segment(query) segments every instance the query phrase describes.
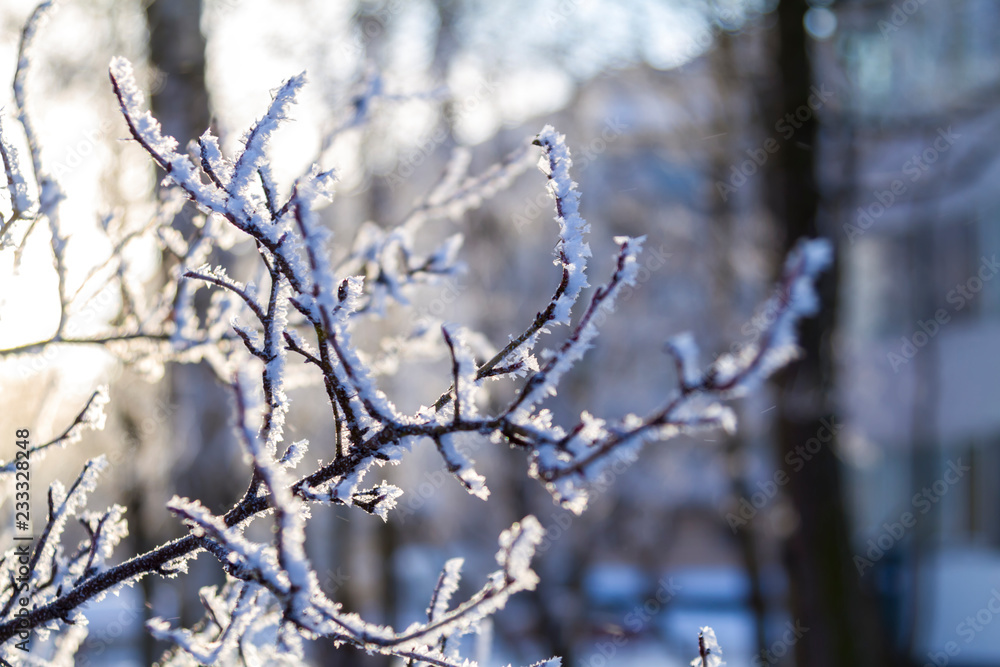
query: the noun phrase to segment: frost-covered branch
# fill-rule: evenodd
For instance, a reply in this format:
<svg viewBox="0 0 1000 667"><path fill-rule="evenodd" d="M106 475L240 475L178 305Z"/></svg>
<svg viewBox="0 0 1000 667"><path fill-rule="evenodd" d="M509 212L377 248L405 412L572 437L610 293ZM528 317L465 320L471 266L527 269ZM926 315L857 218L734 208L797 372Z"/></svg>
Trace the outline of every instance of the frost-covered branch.
<svg viewBox="0 0 1000 667"><path fill-rule="evenodd" d="M169 225L180 206L168 198L160 216L140 232L156 234L170 270L168 281L147 303L137 294L129 296L121 323L92 338L63 337L63 324L51 338L0 352L26 354L53 343L100 343L126 359L189 362L206 359L235 392L233 424L246 455L247 492L219 517L194 498L173 498L167 507L187 529L187 535L113 566L107 562L125 531L119 507L97 514L79 512L102 464L92 461L69 492L53 484L47 526L31 557L30 610L23 618L11 619L12 597L1 597L0 642L8 642L24 626L67 634L82 605L149 575L178 576L189 559L208 551L228 577L225 586L201 591L206 617L192 628L179 628L160 618L148 624L153 634L176 645L163 664L227 664L241 655L301 657L303 641L325 637L336 643L430 665L470 665L455 652L456 640L503 607L511 596L538 584L529 563L544 533L536 518L527 516L500 534L496 571L466 600L455 603L462 561L448 560L431 596L426 620L401 629L377 625L346 611L323 590L305 549L310 505L353 506L386 520L403 491L383 480L365 482L384 465L401 463L416 442L433 442L446 468L471 495L488 500L487 475L477 470L462 445L472 437L510 444L528 456L529 470L560 504L578 513L586 508L588 486L615 457L635 457L643 443L705 428L735 428L734 413L722 403L747 391L795 357L795 323L819 307L812 283L830 260L829 246L823 241L804 241L789 258L773 306L777 316L759 342L700 371L697 346L691 335L674 336L666 346L677 370L678 387L665 391L660 409L610 422L585 411L568 429L556 424L546 404L599 337L598 314L611 311L624 290L636 284L644 238L617 237L612 274L586 297L589 225L584 218L566 139L548 125L533 139L558 225L552 295L525 328L485 353L472 345L474 333L453 324L441 325L439 341L449 364L451 385L434 404L407 415L379 388L376 372L354 340L359 320L381 316L389 300L405 307L416 288L457 271L461 237L453 234L423 255L415 249L428 219L460 216L513 181L536 151L529 144L478 176L467 176L468 154L459 152L431 193L397 226L364 225L353 240L337 240L322 216L323 202L333 197L336 172L314 164L284 189L271 172L270 143L305 83L305 75L292 76L277 90L265 114L246 132L237 154L226 155L208 131L185 154L148 111L130 62L116 57L109 66L112 88L132 140L165 173L164 184L200 211L185 233ZM324 391L330 410L331 442L285 444L286 422L293 413L287 393L290 361L299 358ZM211 261L212 251L234 242L233 235L253 246L260 265L257 282L237 280ZM90 273L75 294L99 275L126 290L129 280L124 250L137 231L120 229L113 256ZM98 392L66 433L36 450L74 439L83 428L97 426L106 394ZM71 553L59 547L64 525L71 515L81 517L88 537ZM13 209L23 206L14 153L0 140ZM513 385L513 398L491 414L482 398L498 379ZM558 325L566 326L566 337L552 350L535 350L542 336ZM62 241L44 186L38 210L51 221L54 251ZM197 289L212 289L212 305L203 317L194 311ZM31 128L22 117L39 183L45 182ZM248 525L267 521L272 529L260 542L248 537ZM60 282L63 318L73 309ZM313 468L304 467L307 451L320 457Z"/></svg>
<svg viewBox="0 0 1000 667"><path fill-rule="evenodd" d="M18 60L13 82L13 91L17 113L17 118L28 147L34 183L37 194L37 206L33 205L29 194L27 181L17 161L17 155L7 137L0 137L0 142L3 146L3 162L11 201L12 213L10 221L27 216L29 209L34 209L31 224L18 245L18 265L21 251L39 219L47 222L50 234L50 244L57 281L57 293L60 306L59 316L54 336L58 338L63 332L67 299L65 255L66 239L63 235L59 217L59 204L64 196L58 184L45 170L40 142L28 109L28 95L26 83L33 63L32 56L34 41L41 26L46 23L54 5L54 0L50 0L39 5L34 11L23 28L18 51ZM6 235L0 233L0 247L6 244ZM5 224L4 229L5 234L9 226Z"/></svg>
<svg viewBox="0 0 1000 667"><path fill-rule="evenodd" d="M2 159L11 213L5 221L0 216L0 245L4 246L14 244L6 237L14 223L26 216L33 205L29 193L26 179L23 174L16 148L11 144L0 117L0 155Z"/></svg>
<svg viewBox="0 0 1000 667"><path fill-rule="evenodd" d="M722 660L722 650L718 643L715 632L711 627L706 626L701 628L698 639L699 652L699 656L690 662L691 667L719 667L725 663Z"/></svg>
<svg viewBox="0 0 1000 667"><path fill-rule="evenodd" d="M108 388L102 385L93 393L83 409L77 416L69 427L60 435L45 443L32 446L26 450L28 458L36 462L43 456L42 452L54 446L65 446L79 442L86 430L103 430L106 419L104 408L109 401ZM12 474L16 468L16 458L7 463L0 463L0 477L6 474Z"/></svg>
<svg viewBox="0 0 1000 667"><path fill-rule="evenodd" d="M115 505L102 512L83 511L89 493L94 489L98 474L108 465L103 456L88 462L68 491L57 481L52 484L48 493L48 512L46 524L29 554L17 544L5 552L0 564L0 579L7 584L0 589L0 626L5 641L19 630L33 629L43 641L53 631L63 640L68 638L77 642L83 637L71 627L81 620L79 605L59 606L67 590L91 589L85 601L99 601L112 587L95 587L91 585L98 572L106 570L114 549L127 534L123 507ZM67 550L64 533L68 519L78 517L87 534L74 550ZM0 656L11 660L21 652L9 642L0 647ZM56 610L44 619L37 612L41 607ZM24 614L23 599L30 600L30 613ZM46 621L59 621L54 626Z"/></svg>

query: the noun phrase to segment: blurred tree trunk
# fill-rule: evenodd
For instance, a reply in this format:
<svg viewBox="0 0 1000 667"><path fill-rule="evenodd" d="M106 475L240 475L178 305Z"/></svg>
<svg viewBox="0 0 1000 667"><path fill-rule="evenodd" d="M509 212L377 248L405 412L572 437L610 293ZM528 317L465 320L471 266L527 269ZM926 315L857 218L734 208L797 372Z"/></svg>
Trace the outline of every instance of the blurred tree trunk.
<svg viewBox="0 0 1000 667"><path fill-rule="evenodd" d="M728 182L731 156L738 153L740 138L746 136L754 119L746 118L739 110L739 101L747 97L746 73L742 71L732 35L726 31L720 31L710 58L721 104L720 121L708 134L720 137L719 148L711 152L711 182ZM713 263L716 268L716 284L713 290L712 320L724 323L738 307L740 281L734 269L736 237L735 219L737 204L732 198L715 195L711 199L712 245L718 257ZM752 521L734 533L739 552L750 586L747 603L754 616L754 638L758 654L766 648L766 632L767 602L761 578L760 539ZM724 454L730 474L730 492L733 498L749 498L753 492L743 471L743 462L748 454L746 438L739 432L725 438Z"/></svg>
<svg viewBox="0 0 1000 667"><path fill-rule="evenodd" d="M151 84L150 105L153 114L162 124L164 133L176 137L182 151L189 141L198 137L208 126L210 119L208 96L205 86L206 40L200 29L202 0L153 0L144 3L149 35L149 60L153 73ZM215 510L217 498L204 498L205 489L226 490L216 475L214 483L205 483L205 476L193 472L219 469L215 464L206 465L214 432L227 427L228 407L211 374L203 365L172 365L167 368L167 385L173 423L166 428L177 437L178 443L164 443L173 449L173 454L160 454L170 460L182 446L185 451L180 467L174 467L168 485L179 493L198 497ZM191 574L197 579L176 593L183 625L195 622L203 613L197 594L198 587L207 583L206 558L191 565ZM162 530L150 529L144 520L130 521L130 529L142 553L163 541ZM143 664L153 664L166 646L157 642L147 633L143 633ZM142 578L143 592L148 604L152 602L154 590L163 583L156 577ZM188 235L192 229L188 216L181 215L173 222L183 234ZM161 266L161 277L165 281L174 259L164 254ZM137 518L144 499L140 496L133 498ZM174 532L169 518L164 529ZM140 483L133 488L141 494L144 486ZM147 451L144 458L156 455ZM147 617L151 611L147 603Z"/></svg>
<svg viewBox="0 0 1000 667"><path fill-rule="evenodd" d="M791 586L792 621L807 629L795 645L798 665L813 667L885 665L885 638L879 629L877 609L862 591L853 558L840 462L835 454L836 433L800 471L785 468L790 480L788 491L798 513L798 524L786 543L785 555ZM825 421L840 424L835 410L831 342L835 324L837 264L820 281L822 308L818 316L801 324L799 341L805 357L779 375L780 393L776 439L777 457L783 463L787 454L821 434ZM818 123L814 112L804 121L791 122L795 135L785 140L766 170L768 204L785 233L786 250L800 238L819 236L817 217L821 203L816 177L816 144ZM818 83L813 80L808 41L803 22L808 0L782 0L777 11L779 39L775 52L775 87L764 96L766 136L773 136L774 123L799 109L809 109L807 101Z"/></svg>
<svg viewBox="0 0 1000 667"><path fill-rule="evenodd" d="M210 121L208 94L205 86L206 40L200 29L202 0L153 0L146 7L149 36L150 61L157 72L157 81L151 96L151 104L154 114L160 121L166 133L177 138L183 148L189 140L199 137L208 126Z"/></svg>

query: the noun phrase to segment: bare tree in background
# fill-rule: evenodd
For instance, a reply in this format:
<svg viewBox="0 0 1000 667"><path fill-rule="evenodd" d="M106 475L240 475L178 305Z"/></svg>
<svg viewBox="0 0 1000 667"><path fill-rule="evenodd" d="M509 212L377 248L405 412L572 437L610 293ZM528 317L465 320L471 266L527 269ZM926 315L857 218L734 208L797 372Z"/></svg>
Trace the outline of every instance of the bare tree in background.
<svg viewBox="0 0 1000 667"><path fill-rule="evenodd" d="M245 474L245 490L223 513L195 498L174 497L166 506L187 532L119 563L113 553L128 531L121 505L95 512L84 509L107 460L92 458L72 485L52 484L41 531L26 554L10 549L0 566L7 587L0 591L0 638L4 659L17 660L21 650L36 650L39 660L69 665L87 632L81 607L149 576L183 577L191 560L203 554L225 574L225 584L201 590L205 618L191 625L156 617L146 624L153 635L175 644L161 664L301 664L305 642L316 640L406 659L413 664L463 665L457 641L506 604L509 597L538 585L530 561L543 530L529 514L500 534L496 571L478 588L456 603L462 564L456 558L445 563L423 621L401 628L368 622L336 602L306 555L306 525L313 509L338 504L386 519L403 490L376 478L382 465L404 463L415 442L431 442L458 483L476 498L488 499L488 481L468 455L470 439L511 448L525 455L529 471L561 506L578 514L586 510L590 483L617 457L636 458L643 443L705 429L734 428L734 414L723 403L752 390L796 356L795 325L820 306L811 284L831 259L828 244L802 241L789 256L772 307L777 317L760 342L702 368L693 335L671 337L667 347L676 368L677 385L652 412L609 422L584 411L568 428L557 425L545 404L591 346L617 297L636 282L643 238L617 237L612 270L586 302L582 297L591 253L565 138L547 126L506 161L477 174L467 174L468 162L456 161L430 193L401 223L343 245L351 250L340 254L322 217L321 200L332 196L336 176L315 164L288 185L275 181L269 157L270 138L290 113L305 76L294 76L278 89L266 113L248 130L236 155L224 156L216 136L205 130L189 155L147 110L130 62L114 58L109 73L129 137L164 173L172 192L198 207L189 229L175 227L177 199L163 198L163 212L146 230L179 267L150 299L134 299L102 336L73 342L64 339L62 323L75 308L67 284L57 185L45 169L23 87L32 70L31 46L51 6L45 2L26 25L15 83L19 121L2 132L23 131L29 148L30 171L6 140L1 142L6 178L5 242L19 248L34 227L6 223L22 214L48 223L63 320L52 337L0 352L5 356L35 354L60 343L103 345L124 363L206 362L231 393L231 421L244 452L243 466L216 474ZM358 326L382 318L386 304L406 305L410 291L454 273L461 237L430 243L424 224L461 215L507 185L537 157L559 226L552 297L499 345L451 323L408 345L435 345L444 359L438 400L411 413L399 410L377 386L368 361L353 339ZM47 443L33 442L28 428L18 430L18 453L0 471L15 480L57 445L73 442L86 428L102 428L106 390L97 390L63 437ZM314 443L285 440L295 417L287 391L299 383L311 384L314 399L328 409L328 434ZM210 264L215 249L234 242L240 238L258 263L246 276L240 267ZM494 410L482 410L482 395L501 381L511 388L511 398ZM714 634L706 628L699 645L703 665L719 664ZM568 332L547 351L535 350L556 326ZM78 542L64 529L71 518L79 519L84 533ZM134 287L122 272L111 278L125 293ZM204 317L196 298L206 291Z"/></svg>
<svg viewBox="0 0 1000 667"><path fill-rule="evenodd" d="M152 80L149 108L163 125L164 131L185 146L208 128L211 118L208 93L206 89L206 40L201 30L203 4L201 0L143 0L148 29L149 61ZM209 507L221 507L226 497L237 491L213 472L226 463L228 448L219 446L229 440L227 395L214 383L211 370L203 365L171 365L167 370L167 387L154 388L166 394L158 398L171 406L170 432L184 433L193 454L178 462L171 485L182 495L198 494ZM180 595L181 617L185 622L194 622L200 615L201 605L195 595ZM161 534L149 535L141 522L131 530L141 552L148 551L165 537ZM194 207L190 204L178 213L172 225L186 234L192 233L191 213ZM142 516L145 501L143 483L138 479L134 497L129 506L131 516ZM163 650L163 644L155 645L150 635L144 635L143 661L150 665ZM200 580L200 586L213 583L215 576L202 562L196 562L192 575ZM178 269L176 258L165 252L162 258L161 281L169 282L171 272ZM154 578L146 578L141 582L147 603L153 599ZM147 621L153 612L147 604ZM206 313L203 304L199 313Z"/></svg>
<svg viewBox="0 0 1000 667"><path fill-rule="evenodd" d="M834 309L829 308L803 327L801 342L807 358L782 374L776 458L784 463L790 480L788 488L798 515L795 530L787 540L786 555L791 587L793 616L810 629L795 646L798 664L814 667L886 664L885 641L874 602L863 593L853 562L840 460L835 453L836 433L808 464L792 474L785 457L824 429L823 419L836 416L833 396L832 333L835 327ZM806 120L797 119L792 137L767 165L767 200L786 235L785 247L791 247L801 238L818 234L822 208L816 170L818 117L814 111ZM803 19L810 6L806 0L782 0L778 7L778 40L774 55L774 86L762 92L767 116L765 132L772 132L774 121L803 108L810 109L809 100L819 82L813 79L812 55ZM819 286L826 303L836 303L837 263Z"/></svg>

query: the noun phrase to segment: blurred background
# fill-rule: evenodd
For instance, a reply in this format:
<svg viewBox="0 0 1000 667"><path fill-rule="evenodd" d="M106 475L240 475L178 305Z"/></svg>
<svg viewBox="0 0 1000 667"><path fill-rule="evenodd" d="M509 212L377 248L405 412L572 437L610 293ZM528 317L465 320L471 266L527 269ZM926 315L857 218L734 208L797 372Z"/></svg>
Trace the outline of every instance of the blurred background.
<svg viewBox="0 0 1000 667"><path fill-rule="evenodd" d="M423 615L437 572L448 557L465 556L470 587L492 568L498 531L531 512L548 528L536 566L542 585L512 602L488 630L487 664L526 664L558 653L567 665L684 665L697 654L697 628L712 625L730 666L1000 665L1000 532L1000 215L1000 4L991 0L563 0L557 1L83 0L63 3L39 37L33 94L36 122L55 176L64 183L69 283L80 286L96 260L111 252L98 221L112 211L124 229L141 229L155 210L159 176L127 136L105 73L112 54L133 60L166 131L185 143L210 126L230 152L284 79L306 69L311 83L274 142L276 172L285 185L315 159L340 172L337 200L323 213L346 253L355 234L396 224L438 180L455 148L469 148L475 172L484 170L550 123L567 136L593 246L592 283L610 273L615 234L648 235L639 286L602 325L602 337L551 405L563 423L584 409L608 419L653 409L674 385L672 363L661 351L666 337L690 329L700 339L705 360L757 341L773 315L761 309L788 250L800 236L825 236L836 246L836 265L822 280L823 309L800 329L804 357L754 395L736 402L740 430L648 445L637 464L607 473L582 518L556 508L517 454L482 443L471 445L494 495L484 504L447 477L433 447L419 448L387 477L407 492L388 522L343 509L316 509L307 546L328 591L367 618L403 626ZM131 553L145 550L182 531L163 505L176 492L222 511L242 495L246 471L229 425L229 395L204 364L159 366L153 354L125 365L96 345L51 345L33 355L1 354L5 430L28 419L39 436L56 435L98 383L112 382L109 429L43 462L43 479L72 479L85 458L105 451L113 463L103 500L129 505ZM557 230L542 174L532 168L481 208L456 221L434 223L435 240L461 231L466 272L417 296L409 310L393 307L365 350L383 372L382 388L405 411L434 399L448 382L442 357L397 362L379 340L443 319L475 328L500 345L542 309L557 281L550 260ZM150 614L189 624L201 616L197 588L222 581L219 566L203 553L186 579L155 579L95 605L78 665L149 665L164 651L141 630ZM1 253L0 349L46 339L59 316L46 229L31 236L17 273L9 253ZM293 394L292 436L321 442L331 427L323 396L306 387ZM13 76L19 32L33 4L6 0L0 6L0 72ZM74 322L81 337L97 337L115 320L123 294L95 292ZM154 239L129 245L129 279L154 287L166 274ZM316 665L387 665L389 661L317 642L309 649ZM218 261L237 267L253 260L253 251L236 245ZM348 117L363 120L326 140Z"/></svg>

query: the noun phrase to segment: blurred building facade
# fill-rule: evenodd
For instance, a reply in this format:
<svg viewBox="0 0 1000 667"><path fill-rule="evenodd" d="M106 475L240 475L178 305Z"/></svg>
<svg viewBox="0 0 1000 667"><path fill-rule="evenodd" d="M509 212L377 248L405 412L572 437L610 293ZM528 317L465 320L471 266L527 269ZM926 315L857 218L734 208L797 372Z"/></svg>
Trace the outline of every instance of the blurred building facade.
<svg viewBox="0 0 1000 667"><path fill-rule="evenodd" d="M996 3L967 0L960 2L839 2L835 7L839 25L836 37L818 47L817 75L836 88L841 102L832 117L824 117L824 190L827 224L843 261L840 388L845 424L844 459L848 462L858 568L862 581L884 595L889 622L903 651L919 663L945 655L952 664L995 664L1000 658L1000 634L962 625L986 607L1000 582L1000 370L1000 264L1000 159L995 138L1000 127L1000 8Z"/></svg>

